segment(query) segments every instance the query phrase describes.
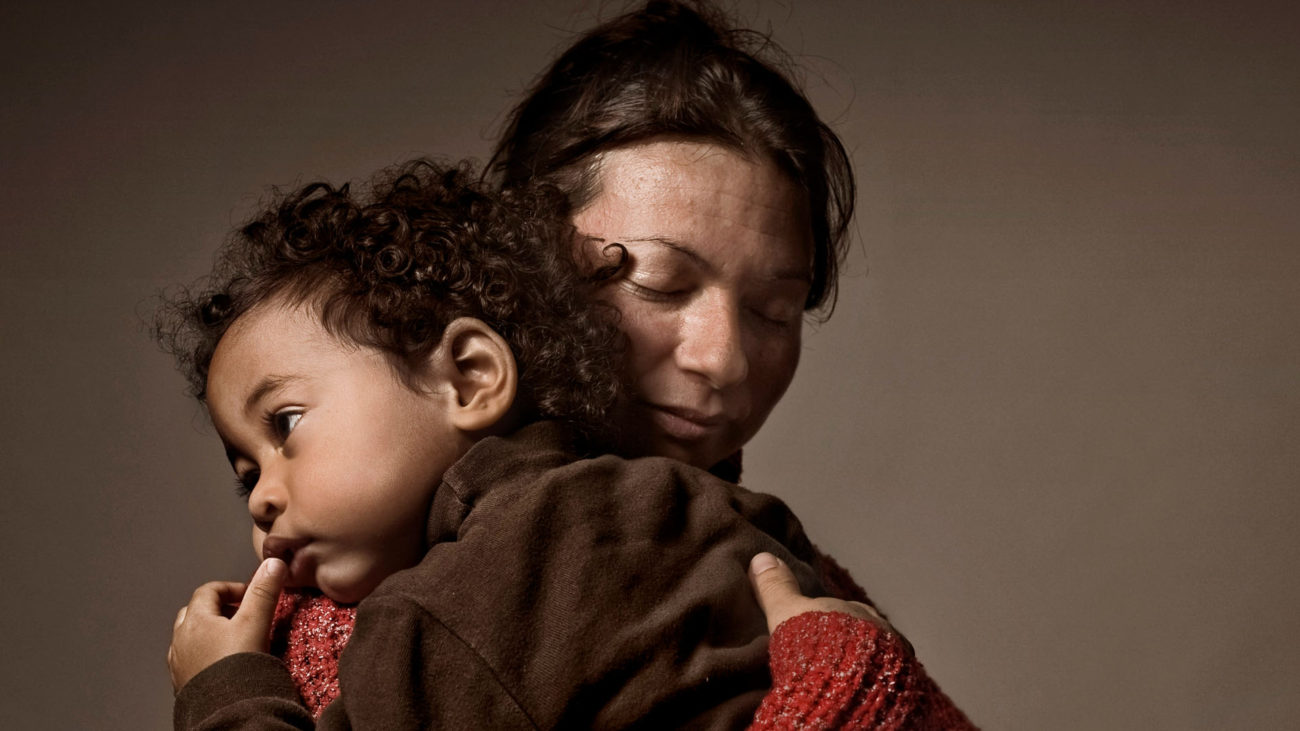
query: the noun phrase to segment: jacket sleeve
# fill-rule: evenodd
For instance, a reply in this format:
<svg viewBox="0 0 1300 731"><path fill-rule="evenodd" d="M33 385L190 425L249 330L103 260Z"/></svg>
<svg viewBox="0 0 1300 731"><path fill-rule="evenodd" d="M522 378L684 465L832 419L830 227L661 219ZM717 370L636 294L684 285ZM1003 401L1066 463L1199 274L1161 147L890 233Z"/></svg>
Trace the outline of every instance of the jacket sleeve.
<svg viewBox="0 0 1300 731"><path fill-rule="evenodd" d="M262 653L240 653L223 659L205 669L189 681L176 696L173 717L174 728L178 731L202 731L212 729L314 729L315 724L311 715L301 702L296 688L285 666L275 657Z"/></svg>
<svg viewBox="0 0 1300 731"><path fill-rule="evenodd" d="M538 728L504 687L494 671L475 650L414 601L401 595L373 597L358 614L356 628L340 663L340 698L322 714L320 728L393 729L459 729L464 728L531 729ZM340 716L346 716L347 723L339 723Z"/></svg>
<svg viewBox="0 0 1300 731"><path fill-rule="evenodd" d="M244 653L223 659L190 680L177 697L173 720L177 731L220 729L380 729L384 730L460 728L526 729L537 728L477 652L414 602L399 596L388 596L367 602L364 612L358 614L357 624L339 666L340 695L315 722L301 701L289 672L279 660L266 653Z"/></svg>
<svg viewBox="0 0 1300 731"><path fill-rule="evenodd" d="M976 728L936 686L900 635L883 630L876 623L843 613L809 612L785 620L774 632L770 647L770 664L773 680L772 690L765 696L749 729L756 731L793 728L839 728L896 730L911 729L969 730Z"/></svg>

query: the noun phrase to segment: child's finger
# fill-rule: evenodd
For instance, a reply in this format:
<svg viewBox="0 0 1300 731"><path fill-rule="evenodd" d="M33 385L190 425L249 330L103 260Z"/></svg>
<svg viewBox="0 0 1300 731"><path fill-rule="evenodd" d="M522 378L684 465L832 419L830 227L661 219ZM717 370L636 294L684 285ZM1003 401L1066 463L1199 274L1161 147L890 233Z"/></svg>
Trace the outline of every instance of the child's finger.
<svg viewBox="0 0 1300 731"><path fill-rule="evenodd" d="M238 603L245 593L245 584L234 582L208 582L197 588L193 594L186 608L188 613L205 614L221 614L223 607Z"/></svg>
<svg viewBox="0 0 1300 731"><path fill-rule="evenodd" d="M287 577L287 568L282 560L274 557L263 561L249 583L234 619L246 628L251 636L265 637L269 635L278 599Z"/></svg>

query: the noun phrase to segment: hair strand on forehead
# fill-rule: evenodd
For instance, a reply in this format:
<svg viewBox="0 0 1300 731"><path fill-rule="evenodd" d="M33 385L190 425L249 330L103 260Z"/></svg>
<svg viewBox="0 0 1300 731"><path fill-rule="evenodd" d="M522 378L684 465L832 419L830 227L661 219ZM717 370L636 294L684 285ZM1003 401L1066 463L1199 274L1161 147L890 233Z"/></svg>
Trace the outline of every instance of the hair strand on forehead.
<svg viewBox="0 0 1300 731"><path fill-rule="evenodd" d="M828 318L834 307L839 267L847 248L848 228L855 207L856 187L849 156L835 133L822 121L792 79L791 62L769 35L732 26L722 13L708 4L654 0L641 8L607 21L576 40L534 83L527 97L513 110L487 170L499 186L508 187L541 180L563 190L573 211L580 210L598 194L599 163L602 152L660 137L677 137L727 146L755 160L768 160L807 194L812 227L811 286L804 308Z"/></svg>

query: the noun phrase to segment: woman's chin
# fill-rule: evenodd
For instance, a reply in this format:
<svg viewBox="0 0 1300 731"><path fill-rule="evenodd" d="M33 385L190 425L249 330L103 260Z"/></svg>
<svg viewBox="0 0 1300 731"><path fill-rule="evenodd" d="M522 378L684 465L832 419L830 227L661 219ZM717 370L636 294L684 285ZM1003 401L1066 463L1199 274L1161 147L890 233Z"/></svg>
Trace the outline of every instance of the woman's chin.
<svg viewBox="0 0 1300 731"><path fill-rule="evenodd" d="M656 428L648 446L650 454L669 457L706 471L738 450L727 451L722 443L724 439L712 434L701 435L696 438L686 438L682 435Z"/></svg>
<svg viewBox="0 0 1300 731"><path fill-rule="evenodd" d="M714 459L717 449L710 449L708 445L697 443L686 442L667 436L660 435L650 446L646 451L648 455L668 457L706 471L730 455L721 453Z"/></svg>

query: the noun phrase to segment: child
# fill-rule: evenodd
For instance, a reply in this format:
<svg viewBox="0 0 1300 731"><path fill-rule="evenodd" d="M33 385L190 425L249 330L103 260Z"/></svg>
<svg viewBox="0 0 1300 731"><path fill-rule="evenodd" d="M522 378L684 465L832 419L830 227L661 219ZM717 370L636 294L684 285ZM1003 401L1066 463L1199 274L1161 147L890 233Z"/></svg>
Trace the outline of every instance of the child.
<svg viewBox="0 0 1300 731"><path fill-rule="evenodd" d="M165 336L221 437L254 521L254 548L265 560L239 610L228 620L222 613L243 595L242 584L206 584L177 618L170 661L177 690L176 725L182 728L276 723L307 728L313 723L282 663L266 653L272 598L280 585L315 588L337 604L359 603L353 635L338 667L342 694L319 718L321 727L538 727L740 725L749 722L767 686L765 619L751 597L744 566L760 550L775 553L796 571L802 592L819 595L807 537L784 505L668 459L578 458L618 394L617 330L606 310L587 304L592 285L569 260L573 233L556 215L561 203L543 191L489 196L467 181L467 172L418 161L375 181L367 198L317 183L282 198L229 243L206 292L173 308Z"/></svg>

